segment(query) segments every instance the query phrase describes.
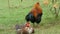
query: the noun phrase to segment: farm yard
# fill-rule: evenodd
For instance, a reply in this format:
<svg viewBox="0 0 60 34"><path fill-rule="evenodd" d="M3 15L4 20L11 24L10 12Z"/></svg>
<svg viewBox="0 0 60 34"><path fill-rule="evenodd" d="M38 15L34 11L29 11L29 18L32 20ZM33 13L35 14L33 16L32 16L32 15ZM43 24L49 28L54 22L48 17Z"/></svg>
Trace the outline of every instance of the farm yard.
<svg viewBox="0 0 60 34"><path fill-rule="evenodd" d="M39 29L38 28L34 28L35 30L35 34L60 34L60 0L57 0L56 4L57 4L56 8L57 6L56 11L53 7L53 4L51 0L47 0L50 2L46 3L44 1L46 0L22 0L22 3L21 0L0 0L0 34L16 34L15 27L16 24L22 24L26 22L25 17L30 11L34 5L35 3L39 1L41 6L43 10L43 14L42 18ZM56 13L57 10L58 13ZM54 7L55 7L55 6L54 5ZM32 24L31 23L31 25L32 25Z"/></svg>

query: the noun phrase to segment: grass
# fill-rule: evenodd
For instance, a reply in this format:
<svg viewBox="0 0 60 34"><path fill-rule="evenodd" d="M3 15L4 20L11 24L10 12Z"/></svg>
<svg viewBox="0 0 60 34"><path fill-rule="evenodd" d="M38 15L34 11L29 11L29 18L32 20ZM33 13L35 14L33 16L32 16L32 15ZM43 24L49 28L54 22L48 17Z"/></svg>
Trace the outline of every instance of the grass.
<svg viewBox="0 0 60 34"><path fill-rule="evenodd" d="M21 4L21 0L20 3L20 7L16 8L14 7L19 6L19 1L17 0L18 1L14 0L10 0L10 3L12 7L9 9L8 5L8 1L7 3L8 0L0 0L0 34L16 34L15 31L15 27L14 29L15 25L16 24L25 23L26 21L25 22L25 17L31 9L31 8L33 8L28 6L34 6L32 5L36 3L34 2L37 2L37 0L31 1L33 0L25 0L27 1L24 0ZM44 0L40 0L41 6L43 10L43 14L41 23L40 24L40 28L39 29L35 29L36 33L35 31L35 34L60 34L60 14L59 12L59 17L57 18L55 18L55 15L50 12L52 11L49 11L49 8L51 7L48 7L44 6L42 2ZM30 7L29 8L22 9L24 8L24 7ZM29 1L29 2L28 3L28 1ZM51 5L51 4L50 3L50 5Z"/></svg>

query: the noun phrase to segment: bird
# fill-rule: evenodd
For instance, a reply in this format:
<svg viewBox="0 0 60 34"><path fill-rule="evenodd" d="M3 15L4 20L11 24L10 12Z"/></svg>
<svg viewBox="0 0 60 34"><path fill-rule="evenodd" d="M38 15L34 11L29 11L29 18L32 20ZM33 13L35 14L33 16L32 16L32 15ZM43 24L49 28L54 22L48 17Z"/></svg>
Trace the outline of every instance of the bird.
<svg viewBox="0 0 60 34"><path fill-rule="evenodd" d="M17 25L19 24L15 25L16 31L17 34L34 34L34 28L31 27L30 23L27 23L23 25Z"/></svg>
<svg viewBox="0 0 60 34"><path fill-rule="evenodd" d="M36 24L37 22L37 27L41 21L41 19L43 12L42 14L42 9L39 2L36 2L36 4L34 4L33 8L31 10L25 17L26 22L30 22L33 23L33 27L35 22Z"/></svg>

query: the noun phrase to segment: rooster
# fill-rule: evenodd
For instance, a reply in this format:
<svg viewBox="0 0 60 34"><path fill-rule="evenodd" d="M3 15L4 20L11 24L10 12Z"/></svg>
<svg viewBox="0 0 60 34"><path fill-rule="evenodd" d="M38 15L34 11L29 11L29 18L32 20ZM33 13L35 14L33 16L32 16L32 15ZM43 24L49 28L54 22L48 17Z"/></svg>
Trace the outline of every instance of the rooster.
<svg viewBox="0 0 60 34"><path fill-rule="evenodd" d="M31 21L29 22L33 23L33 27L35 22L36 24L37 22L37 26L41 21L42 13L42 8L40 7L40 3L38 1L34 6L32 10L26 15L25 19L27 22Z"/></svg>

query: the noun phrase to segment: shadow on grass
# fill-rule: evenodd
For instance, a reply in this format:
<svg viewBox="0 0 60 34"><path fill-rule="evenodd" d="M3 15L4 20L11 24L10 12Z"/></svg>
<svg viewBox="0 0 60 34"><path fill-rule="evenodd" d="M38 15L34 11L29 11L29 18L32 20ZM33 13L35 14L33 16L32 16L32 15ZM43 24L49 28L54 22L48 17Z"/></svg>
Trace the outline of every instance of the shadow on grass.
<svg viewBox="0 0 60 34"><path fill-rule="evenodd" d="M4 29L0 29L0 32L4 31Z"/></svg>
<svg viewBox="0 0 60 34"><path fill-rule="evenodd" d="M46 29L53 27L60 24L60 19L58 18L53 19L49 18L48 17L45 21L47 22L43 23L40 24L40 28L43 29L43 28Z"/></svg>

